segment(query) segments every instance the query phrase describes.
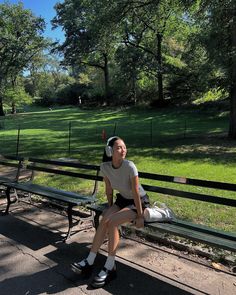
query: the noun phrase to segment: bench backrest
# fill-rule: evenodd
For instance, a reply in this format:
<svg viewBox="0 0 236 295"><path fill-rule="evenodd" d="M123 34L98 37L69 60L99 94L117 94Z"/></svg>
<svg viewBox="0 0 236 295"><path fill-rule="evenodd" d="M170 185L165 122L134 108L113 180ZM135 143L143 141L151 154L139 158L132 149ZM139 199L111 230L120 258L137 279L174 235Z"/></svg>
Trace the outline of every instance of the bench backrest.
<svg viewBox="0 0 236 295"><path fill-rule="evenodd" d="M205 188L225 190L226 191L236 192L236 184L220 182L204 180L173 176L163 175L156 174L143 172L139 172L139 177L142 179L155 180L163 182L173 183L183 185L188 185ZM145 190L150 192L154 192L171 196L179 197L206 202L236 207L236 199L223 197L214 196L206 194L203 194L176 189L168 188L156 185L142 184Z"/></svg>
<svg viewBox="0 0 236 295"><path fill-rule="evenodd" d="M236 184L230 183L212 181L165 175L155 174L156 173L139 172L140 181L147 192L153 192L165 195L183 198L228 206L236 207L236 198L223 197L206 194L187 191L180 189L180 186L176 189L168 187L168 183L171 183L187 186L191 186L198 187L236 192ZM100 167L99 165L85 164L74 161L52 160L33 158L29 158L26 168L32 171L31 179L34 179L34 171L40 171L48 173L82 178L95 181L94 186L93 193L96 193L98 188L98 181L102 181L104 179L99 175ZM68 168L76 168L85 170L87 172L78 172L65 170ZM149 184L145 183L145 180L152 181L154 180L154 184ZM87 171L92 171L96 174L88 174ZM165 186L159 184L163 182L167 183Z"/></svg>
<svg viewBox="0 0 236 295"><path fill-rule="evenodd" d="M87 164L80 163L75 161L53 160L42 159L36 158L30 158L28 159L28 163L25 168L32 171L31 177L31 181L33 181L35 174L36 171L41 172L49 173L57 175L61 175L90 180L94 180L94 184L92 194L96 195L98 188L98 181L103 179L99 176L99 166ZM87 171L85 172L77 172L76 169L83 170ZM75 168L72 172L69 168ZM94 173L92 174L86 173L90 171Z"/></svg>

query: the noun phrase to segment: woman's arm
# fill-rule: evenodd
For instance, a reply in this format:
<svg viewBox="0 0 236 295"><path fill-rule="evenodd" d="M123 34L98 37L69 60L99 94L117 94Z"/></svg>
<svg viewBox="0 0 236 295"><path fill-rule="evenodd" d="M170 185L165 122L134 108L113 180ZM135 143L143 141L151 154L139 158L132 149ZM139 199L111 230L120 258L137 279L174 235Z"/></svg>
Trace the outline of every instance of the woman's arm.
<svg viewBox="0 0 236 295"><path fill-rule="evenodd" d="M105 191L107 198L109 207L113 205L113 190L110 183L109 179L105 176L104 178L105 186Z"/></svg>
<svg viewBox="0 0 236 295"><path fill-rule="evenodd" d="M132 190L134 198L134 202L136 207L137 213L137 217L135 223L136 227L143 227L144 225L143 213L141 201L139 191L139 180L138 176L136 176L132 178Z"/></svg>

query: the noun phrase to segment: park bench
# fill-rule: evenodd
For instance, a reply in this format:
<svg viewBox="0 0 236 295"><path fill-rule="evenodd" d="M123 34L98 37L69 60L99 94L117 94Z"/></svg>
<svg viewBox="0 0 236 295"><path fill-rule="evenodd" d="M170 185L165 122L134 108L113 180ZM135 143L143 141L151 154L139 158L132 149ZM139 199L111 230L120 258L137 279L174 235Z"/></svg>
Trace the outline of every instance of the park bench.
<svg viewBox="0 0 236 295"><path fill-rule="evenodd" d="M7 206L4 214L9 214L10 205L20 200L24 201L25 197L30 198L32 194L55 203L53 205L61 206L66 209L68 220L68 230L64 242L70 237L73 226L84 221L84 220L93 219L92 214L79 214L75 207L81 206L85 208L87 204L95 203L96 199L97 187L98 182L97 181L99 170L97 166L86 164L82 164L77 162L58 160L53 160L29 158L25 167L26 171L31 171L30 180L21 182L17 181L2 181L7 188L6 190ZM83 179L91 180L93 184L91 193L70 192L56 187L56 185L51 186L39 184L35 181L37 180L37 173L45 173L44 177L54 183L54 178L48 178L51 177L69 176L69 181L75 181L75 186ZM79 217L75 223L73 217L75 214Z"/></svg>
<svg viewBox="0 0 236 295"><path fill-rule="evenodd" d="M190 186L200 188L207 188L209 189L229 191L232 193L236 193L236 184L202 180L180 177L176 177L165 175L161 175L150 173L139 172L140 181L147 192L156 193L160 196L165 196L167 201L169 198L174 197L192 200L199 202L203 202L215 204L222 206L236 207L236 195L232 198L204 194L197 192L185 191L186 186ZM216 229L203 225L194 223L189 221L183 220L175 216L171 222L160 222L146 223L143 231L147 233L153 232L154 233L166 233L172 235L181 237L195 242L199 242L205 244L218 248L232 251L236 251L236 233L223 231L223 230ZM108 204L104 203L105 204L93 204L87 207L95 212L94 220L95 227L97 228L99 221L99 217ZM170 183L175 184L179 184L177 189L171 187ZM151 184L145 184L144 180L151 182ZM163 186L159 186L161 182Z"/></svg>

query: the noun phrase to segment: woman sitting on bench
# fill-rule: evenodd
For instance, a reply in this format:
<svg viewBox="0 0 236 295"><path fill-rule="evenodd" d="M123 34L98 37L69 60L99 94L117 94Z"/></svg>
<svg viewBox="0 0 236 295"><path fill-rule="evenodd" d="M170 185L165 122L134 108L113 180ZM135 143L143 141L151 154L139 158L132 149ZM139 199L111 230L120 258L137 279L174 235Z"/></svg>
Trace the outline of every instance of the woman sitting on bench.
<svg viewBox="0 0 236 295"><path fill-rule="evenodd" d="M95 288L103 287L103 286L116 277L116 271L115 258L117 247L119 243L119 225L129 222L133 222L138 229L144 226L143 209L149 206L149 200L147 195L143 188L139 183L138 172L136 167L133 162L125 159L127 152L126 146L124 142L121 138L115 136L108 139L103 158L103 162L100 167L105 183L105 189L109 207L102 214L103 217L96 232L90 252L87 258L79 262L72 263L71 267L74 272L81 274L87 277L91 275L94 262L98 251L104 240L106 235L108 234L108 256L104 267L94 278L91 285ZM113 204L113 190L119 191L116 195L116 200Z"/></svg>

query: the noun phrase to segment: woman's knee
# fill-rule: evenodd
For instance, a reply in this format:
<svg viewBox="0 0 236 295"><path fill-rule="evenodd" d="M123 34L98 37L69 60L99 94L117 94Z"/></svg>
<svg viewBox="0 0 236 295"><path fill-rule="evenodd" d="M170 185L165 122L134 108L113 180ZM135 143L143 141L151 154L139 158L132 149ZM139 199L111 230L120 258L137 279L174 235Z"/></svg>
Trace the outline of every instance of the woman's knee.
<svg viewBox="0 0 236 295"><path fill-rule="evenodd" d="M100 224L103 226L107 226L109 222L110 219L109 216L102 216L102 217L99 223Z"/></svg>
<svg viewBox="0 0 236 295"><path fill-rule="evenodd" d="M119 220L111 218L109 218L106 223L106 225L108 229L117 227L121 224L123 223L119 221Z"/></svg>

